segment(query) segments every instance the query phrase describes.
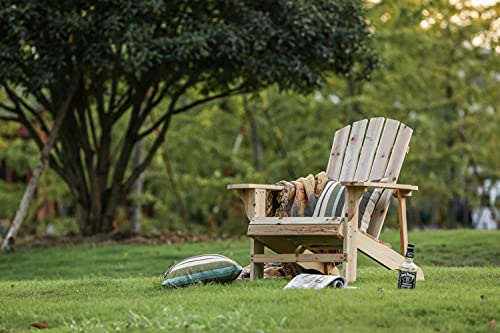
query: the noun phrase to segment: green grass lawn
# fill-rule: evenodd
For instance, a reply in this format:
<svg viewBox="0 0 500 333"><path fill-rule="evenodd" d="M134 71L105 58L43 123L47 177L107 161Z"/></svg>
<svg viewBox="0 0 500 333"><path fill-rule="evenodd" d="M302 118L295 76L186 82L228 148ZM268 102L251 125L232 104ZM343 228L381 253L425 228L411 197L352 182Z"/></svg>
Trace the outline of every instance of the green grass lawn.
<svg viewBox="0 0 500 333"><path fill-rule="evenodd" d="M426 281L417 283L417 289L412 291L396 289L397 272L385 270L361 255L359 259L357 289L301 290L282 290L286 280L239 281L226 285L196 286L173 290L160 287L163 272L173 263L188 256L206 253L219 253L227 255L244 265L248 264L248 240L150 246L138 245L88 245L34 249L19 249L12 255L0 254L0 332L15 332L32 331L31 324L38 322L51 324L51 331L69 332L158 331L202 332L325 332L400 332L404 330L418 332L486 332L492 320L500 321L500 232L486 232L465 230L410 233L410 240L416 244L416 262L422 266L426 275ZM398 233L385 232L382 238L398 248Z"/></svg>

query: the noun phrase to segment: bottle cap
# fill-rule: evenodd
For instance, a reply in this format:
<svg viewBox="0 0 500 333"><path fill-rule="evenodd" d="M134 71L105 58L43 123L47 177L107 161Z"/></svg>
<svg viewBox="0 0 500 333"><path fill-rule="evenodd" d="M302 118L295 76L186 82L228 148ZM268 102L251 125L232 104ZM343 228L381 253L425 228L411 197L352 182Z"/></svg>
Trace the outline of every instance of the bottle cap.
<svg viewBox="0 0 500 333"><path fill-rule="evenodd" d="M414 247L416 247L412 244L408 244L407 249L407 251L405 256L409 258L414 258Z"/></svg>

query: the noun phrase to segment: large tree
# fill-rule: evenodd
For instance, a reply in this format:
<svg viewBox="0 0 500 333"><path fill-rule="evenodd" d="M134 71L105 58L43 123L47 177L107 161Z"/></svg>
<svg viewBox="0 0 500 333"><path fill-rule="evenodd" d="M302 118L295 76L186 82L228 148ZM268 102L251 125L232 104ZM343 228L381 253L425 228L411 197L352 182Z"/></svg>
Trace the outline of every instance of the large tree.
<svg viewBox="0 0 500 333"><path fill-rule="evenodd" d="M164 139L172 117L199 105L221 97L256 91L274 84L285 90L308 92L320 86L325 75L334 74L362 78L368 75L377 61L369 45L370 36L363 16L361 1L324 0L308 1L179 1L129 0L93 1L5 0L0 7L0 83L10 100L0 104L0 119L19 122L28 129L41 150L54 118L68 108L55 146L49 158L50 167L67 183L77 205L77 216L82 233L87 235L111 230L118 204L126 197L136 180L150 163ZM130 163L135 144L145 139L150 141L142 163ZM43 113L35 105L44 107Z"/></svg>

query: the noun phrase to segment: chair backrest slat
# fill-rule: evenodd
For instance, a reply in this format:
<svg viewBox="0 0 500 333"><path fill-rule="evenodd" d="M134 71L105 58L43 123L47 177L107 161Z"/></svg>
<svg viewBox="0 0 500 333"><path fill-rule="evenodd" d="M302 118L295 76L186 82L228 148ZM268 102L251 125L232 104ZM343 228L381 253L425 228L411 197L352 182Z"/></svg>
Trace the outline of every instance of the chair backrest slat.
<svg viewBox="0 0 500 333"><path fill-rule="evenodd" d="M365 133L368 122L369 121L365 119L353 123L349 138L341 171L339 178L339 180L347 180L345 181L353 180L360 154L363 143L365 137Z"/></svg>
<svg viewBox="0 0 500 333"><path fill-rule="evenodd" d="M407 153L413 130L405 124L401 123L396 140L394 144L390 159L383 178L388 178L388 181L394 183L397 181L405 156Z"/></svg>
<svg viewBox="0 0 500 333"><path fill-rule="evenodd" d="M389 162L384 174L384 178L387 178L387 182L396 183L406 154L408 150L409 144L413 131L411 128L406 125L401 123L396 140L393 147ZM379 237L388 209L393 191L391 190L385 190L381 196L376 206L367 230L367 233L377 238Z"/></svg>
<svg viewBox="0 0 500 333"><path fill-rule="evenodd" d="M358 181L364 181L368 180L375 154L377 150L378 144L384 123L385 118L381 117L376 118L371 118L366 133L358 163L355 174L353 180Z"/></svg>
<svg viewBox="0 0 500 333"><path fill-rule="evenodd" d="M331 152L327 168L327 176L331 179L335 179L337 180L340 175L342 164L351 126L349 125L341 129L336 132L334 138Z"/></svg>
<svg viewBox="0 0 500 333"><path fill-rule="evenodd" d="M338 130L335 134L327 169L328 179L347 181L358 181L375 180L387 177L387 182L396 183L409 145L412 134L412 129L396 120L379 117L370 119L368 124L367 119L356 122L352 125L352 131L350 125ZM390 202L393 190L384 190L377 203L367 230L370 235L378 238L384 222Z"/></svg>
<svg viewBox="0 0 500 333"><path fill-rule="evenodd" d="M385 124L374 160L372 168L369 176L369 180L374 180L379 179L383 177L386 169L399 126L399 122L391 119L387 119Z"/></svg>

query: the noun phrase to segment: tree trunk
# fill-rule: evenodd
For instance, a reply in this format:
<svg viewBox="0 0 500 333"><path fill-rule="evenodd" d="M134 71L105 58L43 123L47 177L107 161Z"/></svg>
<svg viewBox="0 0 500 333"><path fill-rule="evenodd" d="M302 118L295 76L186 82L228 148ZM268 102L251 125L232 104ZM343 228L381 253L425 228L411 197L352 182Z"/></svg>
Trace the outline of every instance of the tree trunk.
<svg viewBox="0 0 500 333"><path fill-rule="evenodd" d="M80 233L84 236L92 236L97 234L110 233L112 230L113 218L109 218L102 214L96 214L95 210L86 204L77 203L76 216L78 222ZM116 212L117 205L114 210Z"/></svg>
<svg viewBox="0 0 500 333"><path fill-rule="evenodd" d="M15 217L3 242L2 247L2 251L9 252L14 250L15 239L17 232L27 215L31 201L37 188L43 171L49 158L52 149L58 136L61 126L67 112L77 84L75 81L73 86L70 90L70 94L61 106L56 118L52 129L49 136L42 149L41 156L34 169L17 211Z"/></svg>
<svg viewBox="0 0 500 333"><path fill-rule="evenodd" d="M137 177L130 176L126 177L129 161L134 158L135 146L138 141L138 129L137 115L132 114L126 133L122 137L122 141L119 145L119 149L112 149L110 131L101 134L99 146L95 147L86 143L88 139L87 130L73 131L70 121L61 135L62 146L60 159L64 161L64 165L60 169L60 173L74 195L78 211L77 218L80 231L83 236L89 236L100 233L109 233L117 229L116 216L118 207L125 202L128 196L133 190L134 183L144 170L143 166L148 165L164 139L169 123L167 119L148 151L143 150L144 154L140 161L141 173L136 173ZM82 154L76 154L71 144L75 142L83 142ZM110 125L109 119L103 116L101 120L101 126ZM133 173L140 166L131 163Z"/></svg>
<svg viewBox="0 0 500 333"><path fill-rule="evenodd" d="M142 172L141 174L134 183L132 190L132 195L133 197L130 212L130 228L132 232L136 233L140 232L141 228L141 214L142 206L140 201L138 197L142 194L143 189L144 175ZM133 163L135 167L139 165L142 161L143 157L144 144L143 140L137 142L134 151Z"/></svg>
<svg viewBox="0 0 500 333"><path fill-rule="evenodd" d="M182 194L177 185L177 183L173 169L171 165L169 156L168 151L166 146L163 147L162 157L164 164L166 168L168 179L170 183L171 189L176 199L176 206L177 210L181 217L187 229L187 230L191 230L191 225L189 215L185 205L184 198Z"/></svg>

